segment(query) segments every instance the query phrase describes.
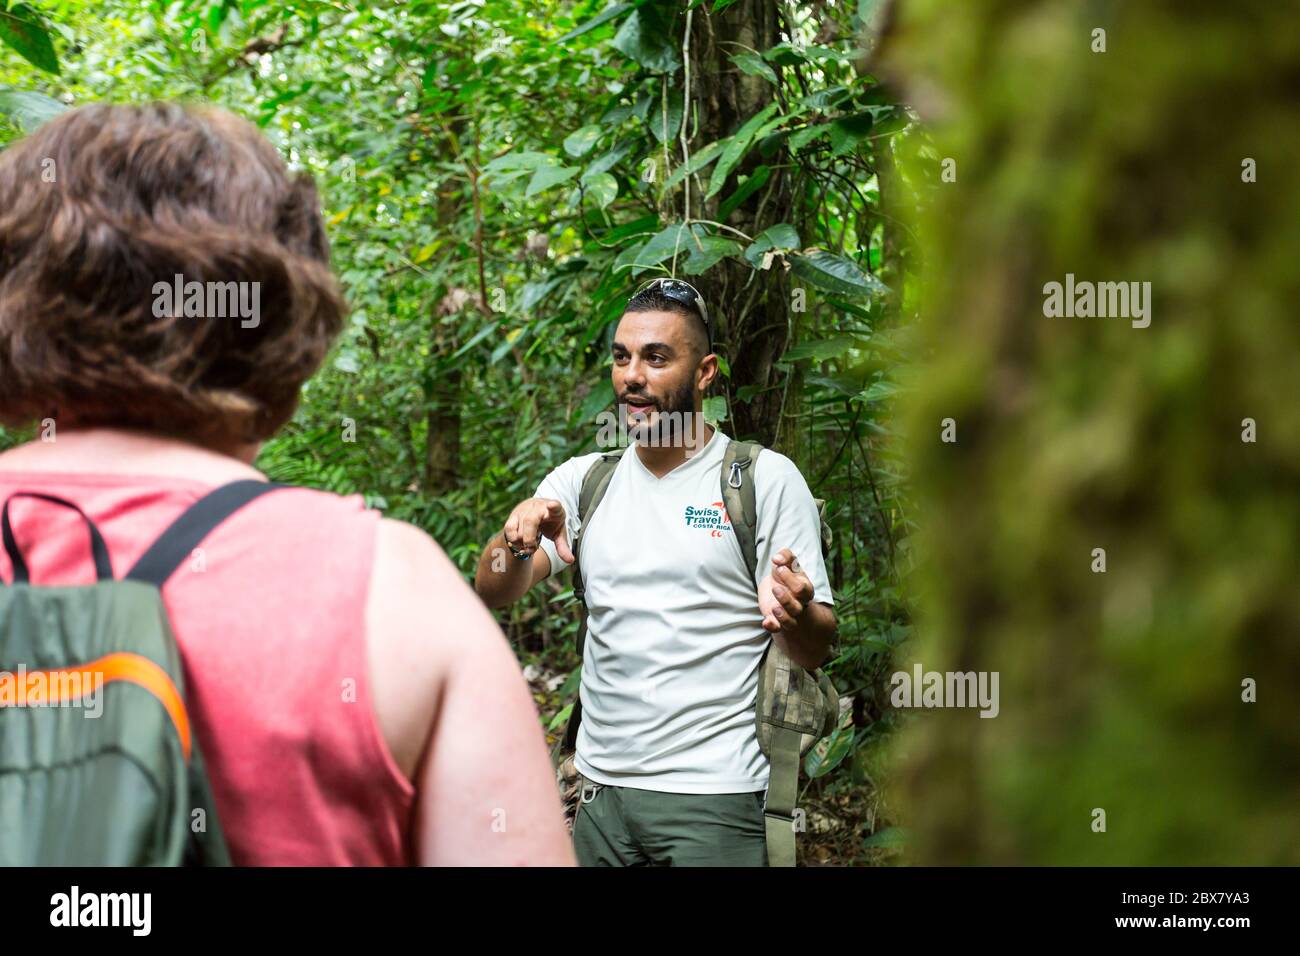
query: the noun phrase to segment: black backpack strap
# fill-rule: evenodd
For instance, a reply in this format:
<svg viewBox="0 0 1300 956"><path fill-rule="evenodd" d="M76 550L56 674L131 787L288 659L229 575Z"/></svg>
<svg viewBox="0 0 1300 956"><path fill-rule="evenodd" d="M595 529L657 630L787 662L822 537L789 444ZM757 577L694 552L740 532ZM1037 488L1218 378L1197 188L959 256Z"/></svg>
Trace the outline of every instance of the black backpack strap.
<svg viewBox="0 0 1300 956"><path fill-rule="evenodd" d="M145 553L128 573L126 579L153 584L160 589L180 565L209 534L235 512L256 498L271 491L288 486L282 484L250 479L235 481L217 488L206 495L179 516Z"/></svg>
<svg viewBox="0 0 1300 956"><path fill-rule="evenodd" d="M15 492L9 496L0 512L0 537L13 569L13 584L29 584L29 570L16 542L10 522L9 507L13 499L23 497L38 499L72 509L80 515L88 527L92 554L98 581L113 580L111 564L106 544L95 524L76 504L64 499L36 492Z"/></svg>

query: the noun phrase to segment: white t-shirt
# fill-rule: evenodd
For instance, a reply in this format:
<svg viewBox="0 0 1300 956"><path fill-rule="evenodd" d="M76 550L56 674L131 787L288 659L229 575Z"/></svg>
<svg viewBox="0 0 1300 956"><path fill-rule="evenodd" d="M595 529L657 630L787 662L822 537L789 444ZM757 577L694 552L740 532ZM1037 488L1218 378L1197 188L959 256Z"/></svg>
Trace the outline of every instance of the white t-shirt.
<svg viewBox="0 0 1300 956"><path fill-rule="evenodd" d="M772 635L763 629L756 591L720 500L721 468L729 438L716 431L700 453L659 479L646 467L633 447L624 452L582 538L581 551L589 617L580 690L582 717L576 747L576 767L596 783L678 793L729 793L761 790L768 786L769 766L756 741L755 714L759 666ZM820 524L813 497L794 463L779 453L764 449L742 479L755 481L758 515L756 535L760 579L772 570L771 557L782 548L791 548L814 587L814 601L834 604L820 548ZM571 544L577 528L578 500L583 479L599 452L567 460L541 482L536 497L557 499L564 505ZM565 567L549 538L541 539L554 575Z"/></svg>

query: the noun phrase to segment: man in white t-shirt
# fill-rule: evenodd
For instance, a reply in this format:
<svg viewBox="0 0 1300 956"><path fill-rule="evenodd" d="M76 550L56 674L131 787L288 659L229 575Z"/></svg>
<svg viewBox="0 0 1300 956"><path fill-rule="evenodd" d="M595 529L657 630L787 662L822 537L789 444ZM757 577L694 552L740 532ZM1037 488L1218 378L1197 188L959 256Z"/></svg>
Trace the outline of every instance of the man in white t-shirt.
<svg viewBox="0 0 1300 956"><path fill-rule="evenodd" d="M581 715L574 763L585 780L583 800L574 828L575 849L581 865L764 865L763 799L770 768L759 747L754 719L760 663L770 640L777 641L795 663L812 670L824 662L837 626L821 550L819 515L811 493L794 463L765 448L751 470L757 498L756 544L761 580L756 588L720 500L721 470L728 438L700 420L704 394L719 372L706 308L696 289L679 280L657 280L631 299L614 335L612 381L624 424L640 438L619 458L606 491L584 528L577 527L578 500L584 477L601 452L569 459L544 478L534 497L519 504L483 553L474 585L490 608L510 604L536 583L573 563L572 543L581 529L581 565L589 616L580 691Z"/></svg>

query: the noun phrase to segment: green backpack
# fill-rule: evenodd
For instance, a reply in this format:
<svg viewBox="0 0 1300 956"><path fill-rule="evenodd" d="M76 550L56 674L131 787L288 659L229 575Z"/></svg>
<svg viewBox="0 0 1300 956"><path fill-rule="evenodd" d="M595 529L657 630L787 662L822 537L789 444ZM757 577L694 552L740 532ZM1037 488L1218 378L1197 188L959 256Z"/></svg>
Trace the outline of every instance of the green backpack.
<svg viewBox="0 0 1300 956"><path fill-rule="evenodd" d="M795 814L801 758L818 740L834 732L838 720L840 699L830 680L819 668L811 672L793 663L774 641L769 644L762 661L756 707L756 728L760 749L770 761L770 779L764 811L769 866L795 866ZM752 468L763 448L759 443L731 441L727 448L721 471L721 496L751 579L758 585L756 535L757 512L754 482L745 480L745 472ZM573 540L574 593L581 611L576 650L583 656L587 626L587 611L580 553L581 532L605 494L624 449L602 454L591 466L584 477L578 503L579 532ZM581 718L581 699L576 699L557 754L573 754ZM823 557L829 557L832 541L831 530L825 519L825 502L817 498Z"/></svg>
<svg viewBox="0 0 1300 956"><path fill-rule="evenodd" d="M214 489L179 517L122 579L114 579L106 544L97 528L75 503L35 492L14 492L0 510L0 533L13 570L13 585L0 584L0 866L229 865L230 861L209 784L185 706L181 658L160 592L163 584L211 531L244 504L281 485L248 479ZM22 496L74 509L86 522L98 583L76 587L34 587L10 525L9 503Z"/></svg>

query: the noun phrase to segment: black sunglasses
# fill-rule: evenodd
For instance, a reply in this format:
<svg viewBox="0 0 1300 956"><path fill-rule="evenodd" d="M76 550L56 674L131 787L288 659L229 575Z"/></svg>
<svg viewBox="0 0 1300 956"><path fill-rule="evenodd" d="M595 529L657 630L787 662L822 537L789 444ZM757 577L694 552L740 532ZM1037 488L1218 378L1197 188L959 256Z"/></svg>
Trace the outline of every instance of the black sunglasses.
<svg viewBox="0 0 1300 956"><path fill-rule="evenodd" d="M638 289L636 294L651 289L657 289L669 298L695 310L704 324L708 340L709 352L713 351L712 327L705 301L701 293L690 284L680 279L661 277L652 280Z"/></svg>

